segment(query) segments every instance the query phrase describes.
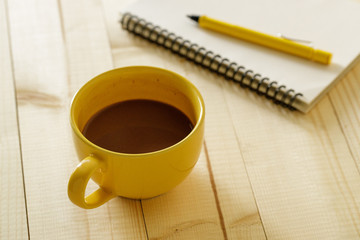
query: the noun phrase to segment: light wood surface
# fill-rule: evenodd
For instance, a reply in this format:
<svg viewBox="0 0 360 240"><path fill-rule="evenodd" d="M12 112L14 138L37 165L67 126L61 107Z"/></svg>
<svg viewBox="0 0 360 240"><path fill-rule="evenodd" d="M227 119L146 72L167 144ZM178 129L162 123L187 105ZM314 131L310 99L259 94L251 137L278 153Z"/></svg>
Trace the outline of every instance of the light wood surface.
<svg viewBox="0 0 360 240"><path fill-rule="evenodd" d="M253 93L232 84L160 48L130 35L121 29L118 23L119 13L132 0L58 0L0 0L0 184L0 239L360 239L360 64L356 65L322 100L310 113L306 114L286 110ZM110 69L131 65L149 65L169 69L186 77L196 85L204 97L206 106L206 128L204 145L196 167L186 180L167 194L148 200L132 200L119 197L94 210L84 210L73 205L67 197L67 184L70 174L78 163L71 137L69 121L69 108L72 96L83 84L94 76ZM94 183L89 190L96 188Z"/></svg>
<svg viewBox="0 0 360 240"><path fill-rule="evenodd" d="M26 202L24 193L21 145L19 136L18 117L13 72L11 61L11 57L6 6L5 1L0 1L0 79L1 84L0 91L0 187L1 191L0 200L0 239L26 239L28 236Z"/></svg>

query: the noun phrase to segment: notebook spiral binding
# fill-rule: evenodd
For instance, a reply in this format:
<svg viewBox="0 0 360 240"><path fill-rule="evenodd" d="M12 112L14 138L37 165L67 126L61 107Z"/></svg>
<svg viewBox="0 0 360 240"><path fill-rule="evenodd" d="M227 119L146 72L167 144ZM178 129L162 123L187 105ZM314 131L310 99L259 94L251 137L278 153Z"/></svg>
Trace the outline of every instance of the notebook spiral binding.
<svg viewBox="0 0 360 240"><path fill-rule="evenodd" d="M247 88L274 101L274 103L279 104L284 107L294 110L297 108L296 105L300 104L302 100L298 99L303 95L301 93L297 93L292 89L288 89L283 85L279 86L276 81L272 81L266 77L262 77L261 74L255 73L251 70L247 69L243 66L224 58L220 55L206 49L179 36L147 21L129 13L124 13L120 21L122 28L149 41L165 48L180 56L185 58L190 61L222 76L227 80L231 80L242 87Z"/></svg>

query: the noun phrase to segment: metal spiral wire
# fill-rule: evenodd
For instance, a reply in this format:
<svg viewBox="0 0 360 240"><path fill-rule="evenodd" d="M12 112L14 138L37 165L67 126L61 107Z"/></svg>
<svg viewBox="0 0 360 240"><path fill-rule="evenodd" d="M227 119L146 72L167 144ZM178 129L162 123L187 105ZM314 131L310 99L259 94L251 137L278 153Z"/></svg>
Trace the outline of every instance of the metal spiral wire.
<svg viewBox="0 0 360 240"><path fill-rule="evenodd" d="M273 100L274 103L293 110L295 109L293 105L297 98L302 96L302 93L297 93L292 89L287 89L285 85L280 85L280 87L276 81L270 81L270 79L266 77L262 77L261 74L255 73L253 71L242 66L208 50L177 35L147 21L129 13L124 13L120 21L122 28L132 33L173 52L178 55L185 58L190 61L222 76L227 80L231 80L242 87L250 89L260 95L264 95L268 98Z"/></svg>

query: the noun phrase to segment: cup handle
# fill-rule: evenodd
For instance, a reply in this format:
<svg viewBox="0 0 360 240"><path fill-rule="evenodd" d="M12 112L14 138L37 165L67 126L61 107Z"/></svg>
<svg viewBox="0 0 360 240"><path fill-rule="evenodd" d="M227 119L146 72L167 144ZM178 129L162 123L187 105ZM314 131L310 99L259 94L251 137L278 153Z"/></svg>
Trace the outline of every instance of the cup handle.
<svg viewBox="0 0 360 240"><path fill-rule="evenodd" d="M81 161L76 168L70 177L68 185L68 194L69 198L74 204L78 206L86 209L90 209L98 207L111 199L116 196L107 192L100 187L97 190L85 197L85 193L86 187L90 178L94 172L102 166L102 162L93 156L88 156Z"/></svg>

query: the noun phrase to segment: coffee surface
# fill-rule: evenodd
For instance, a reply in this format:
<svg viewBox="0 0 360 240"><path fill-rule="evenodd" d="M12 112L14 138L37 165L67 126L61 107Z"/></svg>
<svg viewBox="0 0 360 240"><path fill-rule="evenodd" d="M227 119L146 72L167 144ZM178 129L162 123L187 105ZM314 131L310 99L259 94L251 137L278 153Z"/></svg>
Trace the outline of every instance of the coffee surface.
<svg viewBox="0 0 360 240"><path fill-rule="evenodd" d="M160 102L149 100L128 100L111 105L101 110L97 113L88 121L83 130L84 136L93 143L101 147L112 151L124 153L143 153L155 151L166 148L180 141L188 135L193 128L193 125L186 115L176 108Z"/></svg>

